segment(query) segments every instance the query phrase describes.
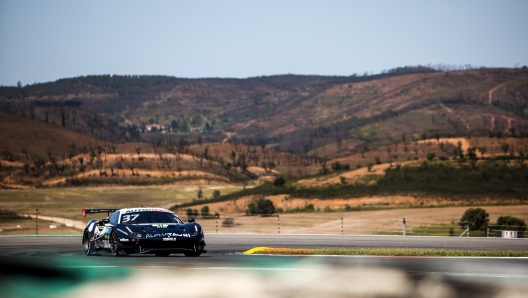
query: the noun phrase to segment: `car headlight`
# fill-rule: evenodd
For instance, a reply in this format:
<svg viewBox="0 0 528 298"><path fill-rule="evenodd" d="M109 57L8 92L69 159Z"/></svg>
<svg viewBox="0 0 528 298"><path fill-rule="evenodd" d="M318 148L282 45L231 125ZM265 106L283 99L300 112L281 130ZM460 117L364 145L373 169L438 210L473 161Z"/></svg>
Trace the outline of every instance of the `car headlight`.
<svg viewBox="0 0 528 298"><path fill-rule="evenodd" d="M194 225L194 232L190 235L194 236L198 235L199 230L198 229L197 225Z"/></svg>

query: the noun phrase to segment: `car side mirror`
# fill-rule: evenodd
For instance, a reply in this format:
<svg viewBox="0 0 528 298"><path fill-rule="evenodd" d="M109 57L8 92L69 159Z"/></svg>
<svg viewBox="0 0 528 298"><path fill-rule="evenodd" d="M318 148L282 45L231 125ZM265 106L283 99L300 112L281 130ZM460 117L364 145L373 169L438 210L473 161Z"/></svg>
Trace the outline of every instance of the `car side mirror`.
<svg viewBox="0 0 528 298"><path fill-rule="evenodd" d="M103 220L99 221L98 225L102 226L109 223L110 222L108 218L104 218L106 219L101 219Z"/></svg>
<svg viewBox="0 0 528 298"><path fill-rule="evenodd" d="M190 223L194 223L195 221L195 219L191 217L191 218L188 219L189 224Z"/></svg>

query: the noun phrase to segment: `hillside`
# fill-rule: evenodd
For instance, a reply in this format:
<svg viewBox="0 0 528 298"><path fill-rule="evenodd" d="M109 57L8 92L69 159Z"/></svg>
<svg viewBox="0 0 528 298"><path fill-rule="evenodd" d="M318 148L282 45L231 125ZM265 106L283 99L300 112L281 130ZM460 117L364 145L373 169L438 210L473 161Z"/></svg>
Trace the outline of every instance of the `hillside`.
<svg viewBox="0 0 528 298"><path fill-rule="evenodd" d="M30 85L22 88L0 87L0 110L42 120L48 115L48 121L60 124L65 113L65 127L109 141L137 140L139 133L145 140L190 136L192 131L202 131L205 141L219 141L226 140L273 146L280 150L323 156L340 156L360 151L363 147L390 143L397 139L415 140L431 137L479 135L528 132L528 69L479 69L451 72L443 72L425 68L403 68L389 73L371 76L330 77L289 75L240 79L185 79L157 76L90 76L59 80L51 83ZM149 123L159 123L171 129L171 133L164 135L146 132L145 127ZM82 110L91 117L74 116ZM94 117L110 122L95 124Z"/></svg>
<svg viewBox="0 0 528 298"><path fill-rule="evenodd" d="M42 122L24 117L7 114L0 114L0 138L1 142L0 149L4 152L3 157L9 152L14 155L12 161L29 159L33 156L46 156L49 150L53 156L67 156L69 151L74 149L76 153L84 148L89 148L104 144L104 142L88 136L81 134L51 123ZM9 157L1 159L9 161Z"/></svg>
<svg viewBox="0 0 528 298"><path fill-rule="evenodd" d="M239 79L186 79L158 76L92 76L64 79L55 82L17 87L0 87L0 111L4 112L1 117L2 180L5 185L60 185L157 184L180 183L184 180L205 181L209 179L223 183L262 181L280 173L292 177L302 177L346 169L364 168L370 165L400 163L425 159L432 154L443 160L469 156L479 150L482 158L495 158L499 155L525 154L528 131L528 69L471 69L462 71L444 72L422 67L407 67L372 76L329 77L288 75ZM165 125L164 132L150 132L145 128L148 123ZM352 182L357 175L349 174Z"/></svg>

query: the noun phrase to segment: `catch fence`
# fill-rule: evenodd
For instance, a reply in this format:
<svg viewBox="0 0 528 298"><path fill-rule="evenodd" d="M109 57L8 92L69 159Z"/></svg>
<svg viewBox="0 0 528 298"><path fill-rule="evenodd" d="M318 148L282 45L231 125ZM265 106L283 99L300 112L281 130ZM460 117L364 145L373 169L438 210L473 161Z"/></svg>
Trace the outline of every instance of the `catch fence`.
<svg viewBox="0 0 528 298"><path fill-rule="evenodd" d="M380 235L425 236L462 236L468 227L450 222L425 221L398 219L386 219L356 220L349 212L345 216L334 213L304 214L294 213L290 214L256 215L248 216L244 214L222 214L218 216L199 216L195 219L200 222L206 233L252 233L275 234L315 234Z"/></svg>
<svg viewBox="0 0 528 298"><path fill-rule="evenodd" d="M87 222L87 221L83 219L79 211L79 216L73 215L72 218L65 218L62 213L60 213L49 210L42 211L37 208L25 209L15 211L0 209L0 235L19 235L23 234L36 235L53 235L80 234Z"/></svg>
<svg viewBox="0 0 528 298"><path fill-rule="evenodd" d="M354 218L354 212L335 213L331 212L314 212L312 213L285 213L269 215L248 215L241 213L228 213L212 215L194 215L195 220L203 227L206 234L224 233L239 234L249 233L262 234L310 234L377 235L428 236L469 236L470 233L466 226L452 221L443 222L439 221L433 221L415 220L411 218L374 218L367 220ZM47 209L43 210L35 208L31 210L17 210L16 212L7 210L0 210L0 235L27 234L33 235L68 234L80 234L90 219L102 219L107 214L93 214L83 218L81 212L58 212ZM182 219L188 220L183 214Z"/></svg>
<svg viewBox="0 0 528 298"><path fill-rule="evenodd" d="M515 226L493 225L488 225L486 232L487 237L511 238L528 238L528 234L526 231L526 226Z"/></svg>

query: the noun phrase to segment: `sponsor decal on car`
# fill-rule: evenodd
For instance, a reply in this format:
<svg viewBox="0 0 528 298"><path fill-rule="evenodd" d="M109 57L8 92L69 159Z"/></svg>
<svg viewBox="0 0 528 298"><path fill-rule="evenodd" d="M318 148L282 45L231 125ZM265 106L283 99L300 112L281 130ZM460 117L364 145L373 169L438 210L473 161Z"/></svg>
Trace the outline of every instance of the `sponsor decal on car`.
<svg viewBox="0 0 528 298"><path fill-rule="evenodd" d="M187 233L180 234L176 233L156 233L154 234L147 234L146 237L147 238L166 237L191 237L191 235Z"/></svg>
<svg viewBox="0 0 528 298"><path fill-rule="evenodd" d="M109 235L112 229L111 227L106 227L104 231L104 238L107 239L109 238Z"/></svg>
<svg viewBox="0 0 528 298"><path fill-rule="evenodd" d="M129 239L125 238L120 238L119 241L122 242L129 242Z"/></svg>
<svg viewBox="0 0 528 298"><path fill-rule="evenodd" d="M169 225L165 224L155 224L151 226L154 226L152 227L159 228L168 228Z"/></svg>
<svg viewBox="0 0 528 298"><path fill-rule="evenodd" d="M177 239L175 238L163 238L163 241L177 241Z"/></svg>
<svg viewBox="0 0 528 298"><path fill-rule="evenodd" d="M125 213L133 213L137 212L152 211L163 212L172 213L172 211L166 209L158 208L137 208L133 209L129 209L124 212Z"/></svg>

